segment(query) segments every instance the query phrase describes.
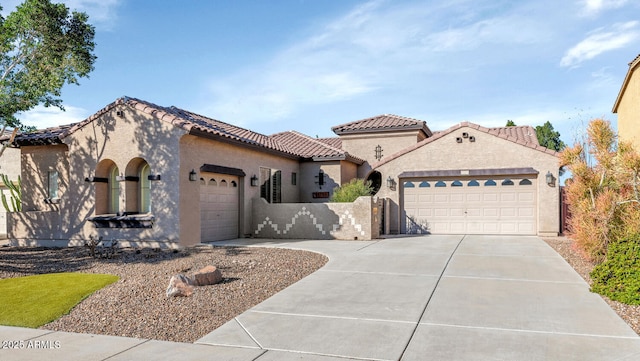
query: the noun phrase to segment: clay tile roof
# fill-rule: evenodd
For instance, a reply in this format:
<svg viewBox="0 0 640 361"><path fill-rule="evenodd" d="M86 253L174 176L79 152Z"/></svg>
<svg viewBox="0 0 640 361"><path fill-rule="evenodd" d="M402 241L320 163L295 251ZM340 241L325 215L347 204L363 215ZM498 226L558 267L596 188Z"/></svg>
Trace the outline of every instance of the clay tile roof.
<svg viewBox="0 0 640 361"><path fill-rule="evenodd" d="M295 131L287 131L271 135L271 138L293 150L297 154L303 158L318 160L324 160L345 159L361 165L365 161L350 155L339 148L319 139L313 138Z"/></svg>
<svg viewBox="0 0 640 361"><path fill-rule="evenodd" d="M544 153L556 156L559 154L555 151L547 148L540 145L535 134L534 128L530 126L518 126L508 127L488 128L469 122L462 122L442 131L435 132L432 136L421 141L385 158L383 161L372 165L372 170L380 166L400 157L405 154L431 143L463 127L467 127L489 134L493 135Z"/></svg>
<svg viewBox="0 0 640 361"><path fill-rule="evenodd" d="M331 146L340 149L342 149L342 139L338 137L331 137L329 138L320 138L316 139Z"/></svg>
<svg viewBox="0 0 640 361"><path fill-rule="evenodd" d="M431 136L431 132L424 121L390 114L385 114L332 127L333 132L339 135L357 133L378 132L419 129L423 131L427 136Z"/></svg>
<svg viewBox="0 0 640 361"><path fill-rule="evenodd" d="M125 105L151 115L159 120L167 122L198 136L211 136L224 138L229 140L280 152L290 156L297 157L296 153L277 141L265 135L200 115L173 106L164 107L139 99L123 96L88 118L80 122L68 125L45 129L26 134L22 134L16 137L15 143L19 145L33 145L60 144L64 138L111 110L118 105Z"/></svg>
<svg viewBox="0 0 640 361"><path fill-rule="evenodd" d="M626 74L613 107L612 112L616 114L621 100L631 78L631 76L635 70L640 64L640 54L634 58L629 64L629 68Z"/></svg>

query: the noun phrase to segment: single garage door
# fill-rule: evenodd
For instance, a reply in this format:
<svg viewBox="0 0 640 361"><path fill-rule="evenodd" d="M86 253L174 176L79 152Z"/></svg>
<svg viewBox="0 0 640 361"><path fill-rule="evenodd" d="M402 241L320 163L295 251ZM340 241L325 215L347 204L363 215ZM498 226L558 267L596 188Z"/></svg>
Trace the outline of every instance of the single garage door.
<svg viewBox="0 0 640 361"><path fill-rule="evenodd" d="M512 178L471 179L427 179L407 180L403 182L404 195L405 227L406 233L461 234L503 234L536 235L536 178Z"/></svg>
<svg viewBox="0 0 640 361"><path fill-rule="evenodd" d="M203 242L238 238L239 199L238 184L239 180L237 176L223 174L207 173L202 173L203 175L200 181L201 233L201 241Z"/></svg>

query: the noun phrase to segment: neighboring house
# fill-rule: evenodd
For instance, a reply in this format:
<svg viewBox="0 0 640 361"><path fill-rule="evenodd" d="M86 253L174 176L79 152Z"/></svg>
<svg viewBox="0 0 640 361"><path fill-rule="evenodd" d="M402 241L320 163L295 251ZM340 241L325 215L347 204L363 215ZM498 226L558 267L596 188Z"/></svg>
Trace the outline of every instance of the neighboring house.
<svg viewBox="0 0 640 361"><path fill-rule="evenodd" d="M621 87L613 108L613 113L617 113L618 133L620 140L631 142L636 149L640 150L640 71L637 70L640 68L640 54L633 61L629 63L629 68Z"/></svg>
<svg viewBox="0 0 640 361"><path fill-rule="evenodd" d="M378 197L384 198L385 233L485 233L557 235L559 229L558 165L556 153L540 146L531 127L485 128L465 122L442 132L433 133L423 121L391 115L383 115L333 127L338 138L312 138L294 131L267 136L173 107L164 107L124 96L84 121L68 126L53 128L17 137L14 144L22 151L23 211L9 216L9 238L17 244L80 244L92 235L148 246L189 246L199 242L245 237L255 234L251 217L252 202L261 198L271 203L326 202L335 187L357 177L372 180Z"/></svg>

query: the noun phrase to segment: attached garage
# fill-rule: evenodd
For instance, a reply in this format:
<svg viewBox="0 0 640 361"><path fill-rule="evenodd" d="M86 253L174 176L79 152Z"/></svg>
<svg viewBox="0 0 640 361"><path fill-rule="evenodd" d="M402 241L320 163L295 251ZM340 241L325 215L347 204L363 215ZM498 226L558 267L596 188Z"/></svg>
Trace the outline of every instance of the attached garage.
<svg viewBox="0 0 640 361"><path fill-rule="evenodd" d="M507 169L448 171L405 172L401 175L402 185L402 195L405 223L403 232L411 234L431 233L438 234L500 234L533 235L537 233L536 215L537 203L537 171L531 168Z"/></svg>
<svg viewBox="0 0 640 361"><path fill-rule="evenodd" d="M244 176L244 172L239 169L210 165L205 165L200 168L201 172L200 185L200 206L201 242L207 242L238 238L239 234L240 204L240 177Z"/></svg>

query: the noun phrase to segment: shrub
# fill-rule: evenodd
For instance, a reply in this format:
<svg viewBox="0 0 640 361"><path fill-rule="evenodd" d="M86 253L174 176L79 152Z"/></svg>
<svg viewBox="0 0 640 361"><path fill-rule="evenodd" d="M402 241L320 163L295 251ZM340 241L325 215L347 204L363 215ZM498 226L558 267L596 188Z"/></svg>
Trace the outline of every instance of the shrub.
<svg viewBox="0 0 640 361"><path fill-rule="evenodd" d="M366 182L362 179L353 179L348 183L343 185L335 188L333 194L331 198L331 202L354 202L358 197L363 196L369 196L373 194L373 189L370 181L366 181Z"/></svg>
<svg viewBox="0 0 640 361"><path fill-rule="evenodd" d="M602 263L596 266L591 274L593 282L591 288L592 292L596 292L606 296L613 300L629 304L640 305L640 235L635 235L635 237L610 244L607 251L607 259Z"/></svg>
<svg viewBox="0 0 640 361"><path fill-rule="evenodd" d="M640 155L627 143L616 144L616 136L608 121L596 119L591 121L587 130L588 137L586 141L571 148L566 148L560 155L560 165L568 167L572 174L572 179L567 181L566 192L571 214L569 225L573 240L582 252L593 261L600 263L606 259L608 245L636 233L640 224Z"/></svg>

